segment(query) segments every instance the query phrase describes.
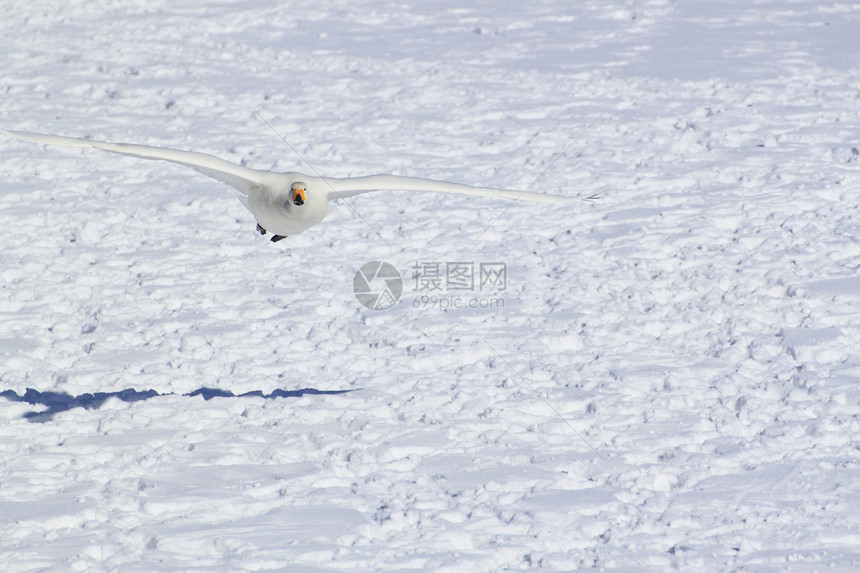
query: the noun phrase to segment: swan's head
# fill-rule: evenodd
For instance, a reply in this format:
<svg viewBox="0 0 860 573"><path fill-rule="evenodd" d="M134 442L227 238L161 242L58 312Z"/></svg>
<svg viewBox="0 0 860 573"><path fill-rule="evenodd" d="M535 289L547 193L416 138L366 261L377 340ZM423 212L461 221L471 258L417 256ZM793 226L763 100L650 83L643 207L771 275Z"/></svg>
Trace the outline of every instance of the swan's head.
<svg viewBox="0 0 860 573"><path fill-rule="evenodd" d="M302 206L306 201L306 197L307 187L305 183L301 182L294 182L291 187L291 193L290 198L294 205L298 206Z"/></svg>

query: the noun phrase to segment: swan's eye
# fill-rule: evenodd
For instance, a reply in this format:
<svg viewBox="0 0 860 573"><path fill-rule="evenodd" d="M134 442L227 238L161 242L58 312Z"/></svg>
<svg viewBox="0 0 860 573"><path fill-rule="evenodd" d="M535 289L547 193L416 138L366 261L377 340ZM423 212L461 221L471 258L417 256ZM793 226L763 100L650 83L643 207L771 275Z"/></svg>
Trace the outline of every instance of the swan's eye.
<svg viewBox="0 0 860 573"><path fill-rule="evenodd" d="M299 206L304 205L306 198L305 194L306 192L306 186L301 183L294 183L292 186L292 200L295 206Z"/></svg>

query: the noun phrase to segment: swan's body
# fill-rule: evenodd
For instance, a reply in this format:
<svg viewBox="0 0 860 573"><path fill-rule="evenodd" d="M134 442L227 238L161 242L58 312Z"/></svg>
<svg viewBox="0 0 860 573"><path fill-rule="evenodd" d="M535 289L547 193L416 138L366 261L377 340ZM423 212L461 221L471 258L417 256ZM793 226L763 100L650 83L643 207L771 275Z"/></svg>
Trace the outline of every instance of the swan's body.
<svg viewBox="0 0 860 573"><path fill-rule="evenodd" d="M302 232L322 221L328 213L330 201L371 191L386 190L429 191L487 197L498 197L536 202L564 202L578 199L523 191L485 188L434 180L390 175L378 175L348 178L332 178L312 176L294 172L282 173L252 169L237 165L208 154L135 144L116 144L80 138L65 137L0 129L4 134L35 143L84 148L90 147L146 159L159 159L183 165L228 184L237 189L244 195L243 202L256 219L260 233L272 232L274 241Z"/></svg>

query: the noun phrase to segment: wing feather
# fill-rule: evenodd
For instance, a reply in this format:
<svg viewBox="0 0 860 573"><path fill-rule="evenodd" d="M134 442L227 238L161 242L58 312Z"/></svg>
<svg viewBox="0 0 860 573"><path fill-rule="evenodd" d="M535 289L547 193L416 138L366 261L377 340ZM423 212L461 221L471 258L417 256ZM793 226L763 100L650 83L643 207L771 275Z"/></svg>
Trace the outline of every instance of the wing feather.
<svg viewBox="0 0 860 573"><path fill-rule="evenodd" d="M523 191L478 187L455 183L421 178L390 175L374 175L365 177L343 178L321 178L330 188L328 196L330 200L347 197L373 191L385 190L426 191L459 194L487 197L498 197L519 200L538 202L564 202L573 201L579 199L546 194Z"/></svg>
<svg viewBox="0 0 860 573"><path fill-rule="evenodd" d="M66 137L0 129L1 133L27 141L52 145L83 148L95 148L111 152L142 158L163 160L189 167L201 173L230 185L247 195L256 187L263 186L268 172L246 168L208 154L143 145L120 143L111 143L81 138Z"/></svg>

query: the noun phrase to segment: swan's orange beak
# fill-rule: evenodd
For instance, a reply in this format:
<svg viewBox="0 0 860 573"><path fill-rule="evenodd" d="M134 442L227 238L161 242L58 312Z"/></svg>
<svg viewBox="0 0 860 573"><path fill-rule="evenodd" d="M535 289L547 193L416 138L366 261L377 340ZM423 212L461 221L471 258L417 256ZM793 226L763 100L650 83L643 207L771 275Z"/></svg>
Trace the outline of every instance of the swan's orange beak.
<svg viewBox="0 0 860 573"><path fill-rule="evenodd" d="M305 188L297 188L293 190L293 203L297 206L303 205L306 199L305 194Z"/></svg>

